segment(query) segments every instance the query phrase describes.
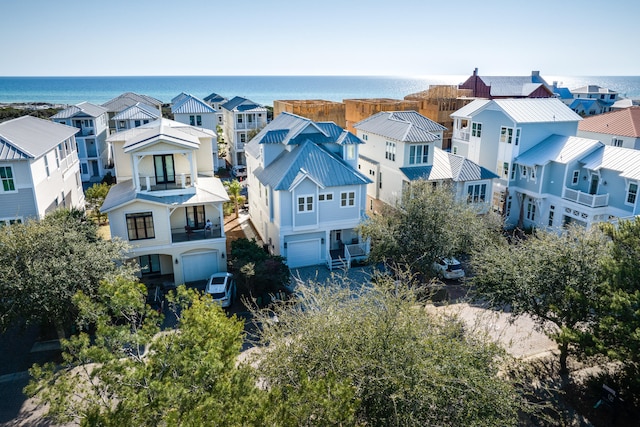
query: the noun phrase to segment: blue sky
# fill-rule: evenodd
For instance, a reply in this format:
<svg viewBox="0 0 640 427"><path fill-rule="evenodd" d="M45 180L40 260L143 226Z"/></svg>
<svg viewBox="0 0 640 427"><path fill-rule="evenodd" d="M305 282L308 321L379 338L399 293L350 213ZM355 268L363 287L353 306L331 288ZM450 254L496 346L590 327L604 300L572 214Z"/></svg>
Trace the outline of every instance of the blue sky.
<svg viewBox="0 0 640 427"><path fill-rule="evenodd" d="M52 0L0 0L3 40L0 46L0 76L210 75L378 75L401 76L468 75L478 66L481 75L527 75L534 69L545 75L595 76L600 75L640 75L639 34L640 1L549 0L527 1L517 0L451 1L409 0L277 0L265 1L243 0L114 0L108 1Z"/></svg>

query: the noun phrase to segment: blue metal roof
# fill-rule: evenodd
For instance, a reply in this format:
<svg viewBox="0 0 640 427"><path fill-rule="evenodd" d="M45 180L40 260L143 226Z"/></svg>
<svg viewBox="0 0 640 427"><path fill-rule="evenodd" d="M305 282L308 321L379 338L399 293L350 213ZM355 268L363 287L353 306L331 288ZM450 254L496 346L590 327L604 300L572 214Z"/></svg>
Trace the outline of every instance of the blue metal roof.
<svg viewBox="0 0 640 427"><path fill-rule="evenodd" d="M236 96L230 100L220 106L220 107L230 111L234 110L243 111L250 110L256 108L265 108L252 101L242 97Z"/></svg>
<svg viewBox="0 0 640 427"><path fill-rule="evenodd" d="M227 99L222 96L218 94L214 93L212 93L209 95L202 99L207 102L212 102L212 103L225 101Z"/></svg>
<svg viewBox="0 0 640 427"><path fill-rule="evenodd" d="M405 167L400 168L401 172L411 181L418 180L428 180L431 173L433 166L429 165L429 166Z"/></svg>
<svg viewBox="0 0 640 427"><path fill-rule="evenodd" d="M171 108L172 114L199 114L216 113L215 109L205 102L191 95L185 95L178 100Z"/></svg>
<svg viewBox="0 0 640 427"><path fill-rule="evenodd" d="M284 151L277 159L264 169L260 168L254 172L261 184L270 186L275 190L289 190L295 180L303 176L307 176L323 188L340 186L368 184L372 181L354 169L339 158L311 141L307 141L292 151Z"/></svg>

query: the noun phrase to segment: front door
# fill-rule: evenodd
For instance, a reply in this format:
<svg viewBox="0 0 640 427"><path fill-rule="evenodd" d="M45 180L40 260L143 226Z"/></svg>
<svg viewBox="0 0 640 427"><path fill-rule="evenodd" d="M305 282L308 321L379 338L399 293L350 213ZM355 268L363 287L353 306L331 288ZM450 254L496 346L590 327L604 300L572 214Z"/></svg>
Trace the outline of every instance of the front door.
<svg viewBox="0 0 640 427"><path fill-rule="evenodd" d="M599 176L594 174L591 178L591 183L589 191L589 194L596 194L597 192L599 180Z"/></svg>
<svg viewBox="0 0 640 427"><path fill-rule="evenodd" d="M154 155L154 162L156 179L156 183L159 184L175 183L175 179L174 162L173 155Z"/></svg>

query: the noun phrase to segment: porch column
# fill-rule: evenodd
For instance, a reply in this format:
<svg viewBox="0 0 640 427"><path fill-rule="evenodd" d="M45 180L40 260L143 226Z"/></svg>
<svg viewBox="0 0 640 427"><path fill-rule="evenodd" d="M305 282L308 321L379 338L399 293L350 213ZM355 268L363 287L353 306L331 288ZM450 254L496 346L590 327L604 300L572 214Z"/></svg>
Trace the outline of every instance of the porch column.
<svg viewBox="0 0 640 427"><path fill-rule="evenodd" d="M197 179L197 172L195 163L193 157L193 152L189 152L187 156L190 164L191 176L191 186L195 186Z"/></svg>

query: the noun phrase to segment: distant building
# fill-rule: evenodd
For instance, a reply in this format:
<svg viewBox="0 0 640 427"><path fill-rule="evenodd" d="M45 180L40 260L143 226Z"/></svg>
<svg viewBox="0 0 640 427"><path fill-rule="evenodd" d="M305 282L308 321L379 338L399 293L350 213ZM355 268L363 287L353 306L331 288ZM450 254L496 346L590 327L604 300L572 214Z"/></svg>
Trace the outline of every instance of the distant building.
<svg viewBox="0 0 640 427"><path fill-rule="evenodd" d="M131 92L126 92L102 104L102 107L107 108L109 119L109 133L111 134L117 131L117 126L113 119L116 114L121 112L126 109L139 103L145 104L158 110L161 117L162 113L162 101L152 97Z"/></svg>
<svg viewBox="0 0 640 427"><path fill-rule="evenodd" d="M223 116L223 137L228 149L227 159L232 166L242 165L246 165L245 152L245 144L248 143L252 136L267 124L267 109L264 107L252 101L242 97L237 96L221 105L221 109Z"/></svg>
<svg viewBox="0 0 640 427"><path fill-rule="evenodd" d="M459 85L459 89L466 89L471 90L471 97L493 99L508 98L545 98L554 97L554 94L550 86L540 75L539 71L532 71L531 76L479 76L477 67L471 76L463 83Z"/></svg>
<svg viewBox="0 0 640 427"><path fill-rule="evenodd" d="M346 108L344 103L324 100L274 100L274 119L282 112L286 112L294 114L316 121L331 121L342 128L346 128L345 113Z"/></svg>
<svg viewBox="0 0 640 427"><path fill-rule="evenodd" d="M615 91L595 85L588 85L583 87L571 90L573 99L569 105L570 108L583 117L587 116L591 116L604 113L611 111L613 105L618 99L618 93Z"/></svg>
<svg viewBox="0 0 640 427"><path fill-rule="evenodd" d="M113 172L113 159L106 140L108 133L108 111L103 107L85 102L64 109L53 116L51 120L58 123L75 127L80 130L75 137L77 148L77 153L80 163L81 178L83 182L100 182L107 172Z"/></svg>
<svg viewBox="0 0 640 427"><path fill-rule="evenodd" d="M78 128L57 123L29 116L24 116L0 123L0 225L24 221L30 218L40 218L60 207L84 209L85 202L80 175L79 160L76 148L75 134L79 132Z"/></svg>
<svg viewBox="0 0 640 427"><path fill-rule="evenodd" d="M577 136L599 140L607 145L622 147L640 150L640 107L636 106L625 109L613 111L606 113L585 118L579 123L578 128Z"/></svg>
<svg viewBox="0 0 640 427"><path fill-rule="evenodd" d="M116 127L114 131L119 132L138 127L149 123L160 118L162 114L155 108L143 103L137 103L126 108L112 117L112 122L114 122Z"/></svg>
<svg viewBox="0 0 640 427"><path fill-rule="evenodd" d="M226 103L229 100L221 95L220 95L216 93L212 93L209 95L202 99L216 110L219 112L221 109L222 104Z"/></svg>

